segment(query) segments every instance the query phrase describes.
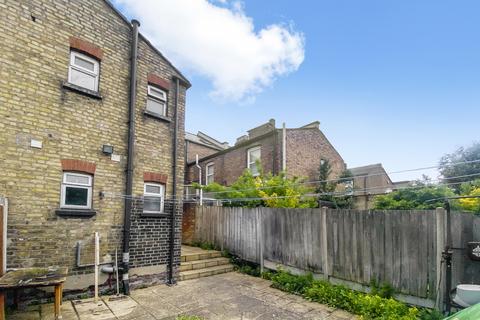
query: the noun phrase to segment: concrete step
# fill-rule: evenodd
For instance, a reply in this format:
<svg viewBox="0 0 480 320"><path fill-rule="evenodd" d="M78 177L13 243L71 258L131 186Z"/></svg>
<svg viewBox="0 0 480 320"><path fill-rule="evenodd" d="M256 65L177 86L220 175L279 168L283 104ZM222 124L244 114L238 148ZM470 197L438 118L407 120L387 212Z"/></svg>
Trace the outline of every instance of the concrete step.
<svg viewBox="0 0 480 320"><path fill-rule="evenodd" d="M210 276L218 274L230 272L234 269L233 265L229 264L224 264L226 265L218 265L216 266L199 269L184 271L180 272L180 280L184 280L195 279L197 278Z"/></svg>
<svg viewBox="0 0 480 320"><path fill-rule="evenodd" d="M191 261L204 260L216 258L221 257L221 253L220 251L210 250L202 250L202 252L182 253L181 258L181 262L187 262Z"/></svg>
<svg viewBox="0 0 480 320"><path fill-rule="evenodd" d="M200 260L181 262L180 269L180 271L184 271L200 269L216 266L229 264L229 258L220 257L219 258L215 258Z"/></svg>

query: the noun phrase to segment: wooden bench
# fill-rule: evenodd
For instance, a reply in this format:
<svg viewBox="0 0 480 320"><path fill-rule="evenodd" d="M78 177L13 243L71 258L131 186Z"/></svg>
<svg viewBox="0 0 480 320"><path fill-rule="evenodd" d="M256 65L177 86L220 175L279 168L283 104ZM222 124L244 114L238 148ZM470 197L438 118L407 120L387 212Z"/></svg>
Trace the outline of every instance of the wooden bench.
<svg viewBox="0 0 480 320"><path fill-rule="evenodd" d="M54 286L55 300L54 307L55 319L61 319L61 314L60 307L62 302L63 290L63 286L68 272L68 268L61 267L63 268L26 268L14 270L8 272L0 278L0 320L5 320L5 291L12 290L16 291L26 288L32 288Z"/></svg>

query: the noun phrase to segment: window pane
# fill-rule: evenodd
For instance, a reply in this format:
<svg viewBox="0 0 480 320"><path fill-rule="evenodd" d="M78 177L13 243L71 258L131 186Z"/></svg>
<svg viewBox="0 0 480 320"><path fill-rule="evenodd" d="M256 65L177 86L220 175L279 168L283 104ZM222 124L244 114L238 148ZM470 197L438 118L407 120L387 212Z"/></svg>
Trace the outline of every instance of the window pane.
<svg viewBox="0 0 480 320"><path fill-rule="evenodd" d="M161 188L160 186L152 185L146 185L146 187L145 191L148 193L153 193L160 194L161 192Z"/></svg>
<svg viewBox="0 0 480 320"><path fill-rule="evenodd" d="M76 65L91 71L94 72L95 70L95 64L80 57L76 55L75 58L74 62L75 64Z"/></svg>
<svg viewBox="0 0 480 320"><path fill-rule="evenodd" d="M249 165L252 175L256 176L254 175L257 175L259 173L258 170L257 166L254 162L253 164L250 164L250 167Z"/></svg>
<svg viewBox="0 0 480 320"><path fill-rule="evenodd" d="M207 176L207 184L210 184L214 182L214 175L211 175Z"/></svg>
<svg viewBox="0 0 480 320"><path fill-rule="evenodd" d="M154 113L161 115L165 115L165 103L152 99L148 98L147 101L147 110Z"/></svg>
<svg viewBox="0 0 480 320"><path fill-rule="evenodd" d="M66 174L66 178L65 181L72 184L80 184L89 185L89 177L85 176L81 176L69 174Z"/></svg>
<svg viewBox="0 0 480 320"><path fill-rule="evenodd" d="M163 91L156 88L152 86L150 86L149 89L150 89L149 94L160 99L165 100L166 100L166 93Z"/></svg>
<svg viewBox="0 0 480 320"><path fill-rule="evenodd" d="M73 68L70 68L71 75L70 76L70 81L71 83L90 90L97 91L95 84L96 77L80 71Z"/></svg>
<svg viewBox="0 0 480 320"><path fill-rule="evenodd" d="M255 162L256 160L260 160L261 154L261 150L259 149L254 150L250 151L250 162Z"/></svg>
<svg viewBox="0 0 480 320"><path fill-rule="evenodd" d="M143 210L146 211L160 212L161 210L161 198L155 197L145 197L144 200L144 206Z"/></svg>
<svg viewBox="0 0 480 320"><path fill-rule="evenodd" d="M214 172L214 166L212 165L208 166L207 167L207 175L212 175Z"/></svg>
<svg viewBox="0 0 480 320"><path fill-rule="evenodd" d="M88 206L88 190L87 188L83 188L71 187L67 186L65 192L65 205L87 206Z"/></svg>

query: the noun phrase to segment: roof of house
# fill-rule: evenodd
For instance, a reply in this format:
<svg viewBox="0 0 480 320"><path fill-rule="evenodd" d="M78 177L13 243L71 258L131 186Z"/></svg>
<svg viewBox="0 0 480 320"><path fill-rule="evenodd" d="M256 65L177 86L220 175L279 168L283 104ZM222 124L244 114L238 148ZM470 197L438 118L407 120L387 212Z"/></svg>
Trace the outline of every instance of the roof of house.
<svg viewBox="0 0 480 320"><path fill-rule="evenodd" d="M378 163L374 164L352 168L348 168L348 169L352 174L354 176L365 176L386 174L385 175L390 183L393 183L381 163Z"/></svg>
<svg viewBox="0 0 480 320"><path fill-rule="evenodd" d="M184 82L186 87L189 88L191 87L191 83L189 81L171 62L152 44L145 36L140 33L139 32L139 37L146 42L147 45L149 46L168 63L172 69L174 69L176 73L178 73L179 77L178 78L182 81ZM132 25L130 21L116 8L110 0L102 0L127 24L127 25L131 27Z"/></svg>
<svg viewBox="0 0 480 320"><path fill-rule="evenodd" d="M223 142L223 143L204 133L199 131L197 134L189 133L190 132L185 132L185 140L188 141L209 147L220 151L221 150L227 149L229 146L227 142Z"/></svg>
<svg viewBox="0 0 480 320"><path fill-rule="evenodd" d="M276 128L274 119L270 119L269 121L251 129L247 130L248 134L239 137L233 146L229 146L226 142L223 143L224 147L222 149L215 153L202 158L202 161L210 159L222 154L229 152L233 150L244 146L260 140L264 138L277 133L283 129L281 128ZM318 130L323 136L323 137L337 154L341 158L342 158L340 154L322 132L319 127L320 123L319 121L314 121L303 126L295 128L286 128L286 130ZM187 135L186 138L188 140Z"/></svg>

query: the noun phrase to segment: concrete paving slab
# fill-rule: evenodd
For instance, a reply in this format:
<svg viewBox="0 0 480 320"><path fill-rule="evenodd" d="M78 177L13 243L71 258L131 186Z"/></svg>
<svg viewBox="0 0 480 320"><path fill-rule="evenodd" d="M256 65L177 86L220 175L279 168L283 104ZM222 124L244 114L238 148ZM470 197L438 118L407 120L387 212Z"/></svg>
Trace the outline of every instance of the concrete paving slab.
<svg viewBox="0 0 480 320"><path fill-rule="evenodd" d="M7 317L8 320L37 320L41 319L40 316L40 312L36 310L31 310L33 311L16 311L11 314L8 314Z"/></svg>
<svg viewBox="0 0 480 320"><path fill-rule="evenodd" d="M91 299L69 302L65 301L62 306L63 320L174 320L180 314L194 315L211 320L259 319L264 320L277 319L344 320L356 319L356 317L344 311L331 309L327 306L307 301L300 297L271 288L269 281L237 273L233 272L214 276L181 282L171 287L163 285L132 291L131 296L119 299L104 297L96 303ZM9 319L18 320L39 320L42 314L42 320L53 320L53 308L52 304L47 304L12 315Z"/></svg>
<svg viewBox="0 0 480 320"><path fill-rule="evenodd" d="M73 305L78 315L80 320L104 320L115 319L115 316L105 303L100 299L96 303L92 297L92 299L78 300L73 301Z"/></svg>
<svg viewBox="0 0 480 320"><path fill-rule="evenodd" d="M136 309L138 305L136 301L127 296L121 295L119 296L112 296L102 297L103 301L106 305L116 317L122 317L127 315L131 313Z"/></svg>
<svg viewBox="0 0 480 320"><path fill-rule="evenodd" d="M62 320L78 320L78 317L72 304L71 301L64 301L61 306L61 310ZM55 320L54 309L54 305L55 304L51 303L49 304L45 304L41 305L41 319L44 320Z"/></svg>

